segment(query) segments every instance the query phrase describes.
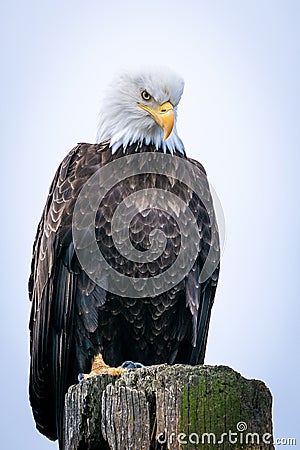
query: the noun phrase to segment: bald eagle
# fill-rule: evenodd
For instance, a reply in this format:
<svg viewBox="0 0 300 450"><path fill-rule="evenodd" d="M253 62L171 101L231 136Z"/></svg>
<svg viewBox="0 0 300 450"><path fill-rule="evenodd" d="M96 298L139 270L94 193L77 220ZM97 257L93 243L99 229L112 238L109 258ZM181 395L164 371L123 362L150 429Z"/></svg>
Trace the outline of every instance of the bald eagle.
<svg viewBox="0 0 300 450"><path fill-rule="evenodd" d="M78 382L78 374L90 372L95 357L100 354L109 366L118 367L125 361L135 361L144 365L166 363L203 364L206 347L211 310L215 295L219 270L219 251L218 230L214 215L213 204L204 168L200 163L188 158L176 128L177 108L183 91L184 83L180 76L166 69L141 72L126 72L116 78L108 90L102 106L97 144L79 143L64 159L56 172L36 234L29 283L29 295L32 302L30 322L30 350L31 356L29 394L37 429L51 440L59 439L59 446L63 448L62 430L64 397L69 386ZM133 198L137 204L128 221L128 237L134 257L122 252L114 235L117 218L122 226L132 205ZM105 265L97 260L99 251L116 275L100 282L93 270L94 265L101 275ZM111 172L101 172L99 180L109 185L99 201L97 186L90 181L98 171L109 168ZM123 278L143 283L136 294L126 290L122 283ZM201 277L208 255L213 247L215 264L206 277ZM181 172L190 176L194 169L203 176L191 176L204 196L187 184ZM158 159L159 163L154 171L147 166L152 155L162 158L169 158L163 169L164 159ZM96 248L86 241L86 230L91 221ZM169 168L174 162L180 170L172 175ZM172 272L176 261L182 253L181 266ZM192 223L196 229L196 236L185 227ZM154 280L154 290L148 289L147 281ZM153 241L157 238L163 242L156 249ZM86 266L80 255L80 249L85 251ZM177 218L181 215L183 229L178 225ZM196 248L196 256L192 257L192 248ZM150 203L146 196L150 192L152 197ZM153 203L153 194L159 204ZM174 197L165 197L166 192ZM79 231L77 242L74 236ZM116 181L109 183L115 175ZM84 212L84 208L93 213Z"/></svg>

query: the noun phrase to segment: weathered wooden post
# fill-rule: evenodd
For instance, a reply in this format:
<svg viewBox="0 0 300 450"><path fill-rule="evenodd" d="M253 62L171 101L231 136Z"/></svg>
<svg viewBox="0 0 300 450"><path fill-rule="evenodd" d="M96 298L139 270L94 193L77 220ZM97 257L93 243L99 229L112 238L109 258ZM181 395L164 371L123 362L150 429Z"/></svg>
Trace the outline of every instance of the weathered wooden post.
<svg viewBox="0 0 300 450"><path fill-rule="evenodd" d="M75 386L70 387L65 399L65 450L138 450L159 449L163 450L196 449L273 449L271 406L273 401L270 392L263 382L256 380L247 380L230 368L223 366L195 366L177 365L173 366L159 365L125 372L119 377L103 375L88 379Z"/></svg>

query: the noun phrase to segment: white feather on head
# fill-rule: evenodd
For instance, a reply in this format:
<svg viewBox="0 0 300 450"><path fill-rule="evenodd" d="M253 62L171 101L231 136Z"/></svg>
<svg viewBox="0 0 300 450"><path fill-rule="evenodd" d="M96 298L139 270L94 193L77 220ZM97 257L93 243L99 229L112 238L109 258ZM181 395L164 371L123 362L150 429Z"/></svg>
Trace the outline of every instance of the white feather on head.
<svg viewBox="0 0 300 450"><path fill-rule="evenodd" d="M97 137L98 143L109 139L113 152L123 145L124 151L127 146L135 143L148 145L153 144L157 149L168 150L172 153L176 150L184 153L184 146L177 133L176 125L177 111L177 107L183 92L184 82L182 78L168 68L153 68L143 70L125 71L116 77L107 90L100 113L100 119ZM175 120L173 129L168 139L164 142L164 133L162 129L154 120L149 113L137 105L142 101L141 93L145 89L152 97L153 101L160 105L168 101L173 105Z"/></svg>

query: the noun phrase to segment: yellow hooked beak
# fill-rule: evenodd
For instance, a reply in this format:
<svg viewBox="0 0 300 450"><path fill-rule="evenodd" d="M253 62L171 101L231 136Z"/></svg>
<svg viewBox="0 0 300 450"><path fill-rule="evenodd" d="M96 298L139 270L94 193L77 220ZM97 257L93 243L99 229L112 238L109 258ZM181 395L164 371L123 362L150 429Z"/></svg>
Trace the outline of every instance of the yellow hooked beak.
<svg viewBox="0 0 300 450"><path fill-rule="evenodd" d="M157 124L163 129L164 133L164 141L168 138L172 131L174 124L174 111L173 106L170 102L166 102L156 108L153 108L141 103L138 103L138 107L139 106L150 114Z"/></svg>

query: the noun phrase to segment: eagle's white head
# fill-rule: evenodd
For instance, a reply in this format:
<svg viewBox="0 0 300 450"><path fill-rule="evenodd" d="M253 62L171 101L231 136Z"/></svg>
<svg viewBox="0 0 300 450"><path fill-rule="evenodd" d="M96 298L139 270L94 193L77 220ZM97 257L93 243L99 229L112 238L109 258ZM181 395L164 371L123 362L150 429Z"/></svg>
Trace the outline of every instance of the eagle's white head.
<svg viewBox="0 0 300 450"><path fill-rule="evenodd" d="M164 151L168 150L172 153L176 150L184 153L184 146L177 133L176 127L177 107L183 92L184 82L182 78L168 69L155 69L142 71L126 72L118 76L110 86L104 99L100 113L100 121L97 138L97 143L108 139L114 152L122 145L125 150L128 145L136 143L139 145L143 143L147 145L152 144L158 149L160 148Z"/></svg>

